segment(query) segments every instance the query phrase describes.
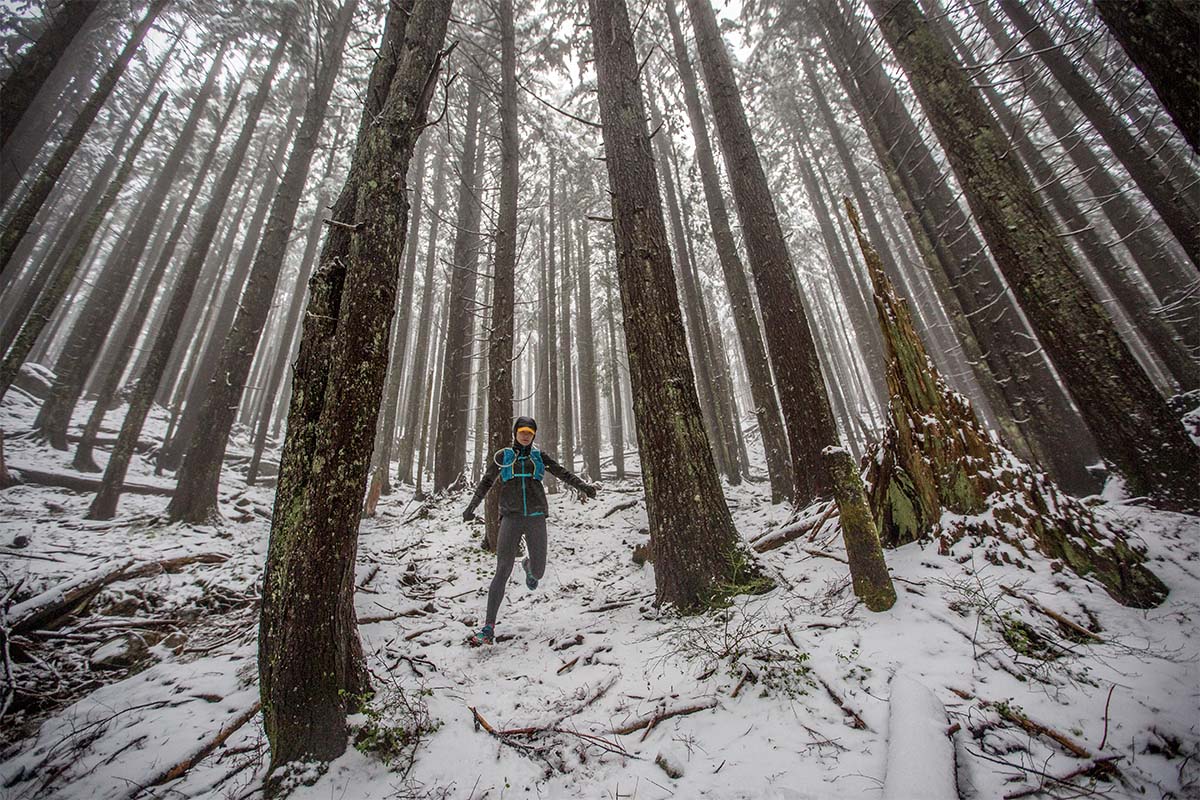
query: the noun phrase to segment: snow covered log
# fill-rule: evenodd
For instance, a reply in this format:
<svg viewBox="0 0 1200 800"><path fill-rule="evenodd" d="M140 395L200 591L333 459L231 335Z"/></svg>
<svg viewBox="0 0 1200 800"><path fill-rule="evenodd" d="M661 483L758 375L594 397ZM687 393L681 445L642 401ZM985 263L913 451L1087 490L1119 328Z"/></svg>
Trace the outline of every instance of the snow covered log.
<svg viewBox="0 0 1200 800"><path fill-rule="evenodd" d="M86 602L105 586L121 578L133 563L133 558L116 564L110 564L72 578L12 607L8 616L12 620L9 635L18 635L41 628L70 612L76 606Z"/></svg>
<svg viewBox="0 0 1200 800"><path fill-rule="evenodd" d="M889 713L887 763L883 791L883 800L911 800L916 797L925 800L958 800L953 744L947 734L949 726L944 706L926 686L904 675L898 675L892 680Z"/></svg>
<svg viewBox="0 0 1200 800"><path fill-rule="evenodd" d="M99 489L101 480L76 475L45 472L9 464L9 470L19 483L58 487L81 493L96 493ZM169 487L128 482L122 488L124 492L143 495L172 496L174 489Z"/></svg>

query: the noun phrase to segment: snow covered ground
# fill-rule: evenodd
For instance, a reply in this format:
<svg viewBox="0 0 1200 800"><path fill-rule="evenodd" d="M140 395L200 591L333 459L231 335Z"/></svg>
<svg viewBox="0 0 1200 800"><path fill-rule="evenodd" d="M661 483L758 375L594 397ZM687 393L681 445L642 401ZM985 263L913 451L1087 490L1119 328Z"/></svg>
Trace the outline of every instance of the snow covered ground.
<svg viewBox="0 0 1200 800"><path fill-rule="evenodd" d="M549 567L540 588L528 591L518 567L508 588L494 648L468 649L462 642L481 622L493 559L476 545L481 529L460 522L465 496L444 497L422 510L405 487L380 502L378 515L360 527L358 608L363 643L378 695L354 722L378 743L406 721L428 720L407 776L368 751L351 748L295 798L430 798L882 798L889 769L889 735L913 732L892 748L893 786L901 766L943 788L952 766L939 759L938 714L911 683L925 687L945 707L960 796L971 798L1033 796L1198 797L1200 789L1200 520L1110 501L1098 512L1119 520L1148 551L1151 567L1172 591L1164 605L1148 611L1120 607L1098 585L1040 562L1027 569L913 545L886 554L900 595L894 609L874 615L853 598L838 531L830 525L763 557L779 586L708 617L679 619L655 611L653 567L632 562L631 548L645 540L645 504L605 514L641 493L636 483L609 484L586 506L564 493L551 498ZM112 523L82 521L91 496L25 485L0 492L0 597L19 581L18 602L81 573L132 558L138 564L203 553L225 558L106 585L84 613L53 632L36 632L14 642L17 680L36 675L50 715L21 710L0 723L0 798L13 798L253 797L260 786L266 746L256 708L256 594L268 537L271 488L243 488L236 472L227 472L221 526L170 526L161 521L165 497L126 495ZM749 538L787 522L791 508L771 505L764 482L726 489L737 528ZM69 473L70 457L28 439L8 439L4 444L10 466ZM34 402L14 391L0 411L0 426L11 436L29 428ZM228 725L234 733L179 779L167 775ZM913 718L888 719L892 682L904 685ZM130 480L171 486L137 457ZM1093 632L1087 636L1053 620L1052 611ZM158 415L143 438L160 435L166 421ZM61 674L60 686L47 685L45 664ZM657 723L623 734L613 732L658 717Z"/></svg>

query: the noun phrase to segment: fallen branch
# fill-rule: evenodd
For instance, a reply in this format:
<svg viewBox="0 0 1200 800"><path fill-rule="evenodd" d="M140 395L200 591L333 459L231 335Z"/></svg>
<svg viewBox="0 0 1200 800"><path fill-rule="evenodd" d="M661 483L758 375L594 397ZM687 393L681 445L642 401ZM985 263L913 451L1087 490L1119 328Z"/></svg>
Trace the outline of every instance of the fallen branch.
<svg viewBox="0 0 1200 800"><path fill-rule="evenodd" d="M10 609L9 616L11 620L10 635L20 635L36 629L49 627L74 611L80 610L104 587L122 578L134 559L129 559L115 565L106 566L65 581L34 597L17 604Z"/></svg>
<svg viewBox="0 0 1200 800"><path fill-rule="evenodd" d="M1070 753L1078 758L1092 758L1091 753L1068 737L1046 726L1032 720L1022 712L1016 710L1006 704L998 704L985 701L981 701L981 705L993 708L1004 719L1015 724L1032 735L1040 735L1055 741Z"/></svg>
<svg viewBox="0 0 1200 800"><path fill-rule="evenodd" d="M502 730L495 729L478 711L475 707L469 707L472 713L476 730L481 728L504 743L517 749L536 753L537 749L530 745L515 741L514 737L535 737L549 732L574 736L609 752L627 757L637 757L630 754L616 742L611 742L601 737L555 726L543 727L535 726Z"/></svg>
<svg viewBox="0 0 1200 800"><path fill-rule="evenodd" d="M102 480L73 475L44 472L9 464L9 470L21 483L57 487L83 493L94 494L100 490ZM122 492L134 494L171 497L175 488L127 482L122 485Z"/></svg>
<svg viewBox="0 0 1200 800"><path fill-rule="evenodd" d="M845 715L853 721L846 722L850 727L862 730L871 730L865 722L857 712L850 708L829 684L819 675L815 671L810 674L812 674L825 690L828 695Z"/></svg>
<svg viewBox="0 0 1200 800"><path fill-rule="evenodd" d="M1033 772L1050 781L1078 790L1083 788L1070 783L1071 779L1082 776L1097 777L1112 773L1120 773L1114 762L1123 758L1123 756L1117 755L1096 759L1088 765L1077 769L1060 777L1053 776L1046 773L1034 771ZM1029 788L1004 795L1004 800L1016 800L1048 791L1048 787L1044 783L1039 786Z"/></svg>
<svg viewBox="0 0 1200 800"><path fill-rule="evenodd" d="M801 548L803 552L815 557L827 558L845 564L849 563L846 559L831 553L811 548Z"/></svg>
<svg viewBox="0 0 1200 800"><path fill-rule="evenodd" d="M641 738L643 742L652 729L664 720L677 716L686 715L713 708L717 705L717 699L712 699L696 704L660 711L638 719L619 727L612 729L611 733L617 735L626 735L645 728L645 732Z"/></svg>
<svg viewBox="0 0 1200 800"><path fill-rule="evenodd" d="M256 702L219 730L216 735L203 744L188 757L161 772L145 784L137 787L127 796L128 800L132 800L146 789L163 784L181 777L219 746L257 714L261 708L261 702Z"/></svg>
<svg viewBox="0 0 1200 800"><path fill-rule="evenodd" d="M636 507L640 501L637 499L633 499L616 504L605 512L602 516L602 518L606 518L620 511Z"/></svg>
<svg viewBox="0 0 1200 800"><path fill-rule="evenodd" d="M1022 600L1035 609L1066 628L1084 637L1099 643L1105 643L1105 639L1076 623L1063 615L1044 606L1031 597L1006 586L1000 585L1002 591L1012 597Z"/></svg>

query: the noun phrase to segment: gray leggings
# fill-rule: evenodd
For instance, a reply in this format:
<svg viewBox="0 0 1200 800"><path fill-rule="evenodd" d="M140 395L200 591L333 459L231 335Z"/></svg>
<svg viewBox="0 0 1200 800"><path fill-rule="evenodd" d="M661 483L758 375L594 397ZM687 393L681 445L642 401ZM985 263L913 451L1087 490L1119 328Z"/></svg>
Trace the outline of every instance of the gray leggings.
<svg viewBox="0 0 1200 800"><path fill-rule="evenodd" d="M545 570L547 551L547 533L545 516L530 516L512 515L502 517L498 538L496 573L492 580L488 595L486 623L493 626L517 555L521 536L525 537L530 563L530 570L536 579L541 579Z"/></svg>

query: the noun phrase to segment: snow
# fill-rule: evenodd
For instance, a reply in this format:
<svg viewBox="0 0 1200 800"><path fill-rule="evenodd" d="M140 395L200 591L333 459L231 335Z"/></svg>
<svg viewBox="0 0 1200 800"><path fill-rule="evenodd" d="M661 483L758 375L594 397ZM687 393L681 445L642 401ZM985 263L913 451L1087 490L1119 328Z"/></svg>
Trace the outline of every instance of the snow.
<svg viewBox="0 0 1200 800"><path fill-rule="evenodd" d="M906 675L898 674L892 679L889 709L887 766L883 790L884 800L908 800L919 797L929 800L957 800L958 794L955 783L953 747L947 733L949 726L944 706L927 687Z"/></svg>
<svg viewBox="0 0 1200 800"><path fill-rule="evenodd" d="M390 726L409 719L403 702L422 707L434 729L422 736L410 771L353 747L327 767L310 766L295 799L585 797L857 800L889 796L900 769L921 770L920 798L945 789L946 770L925 768L934 747L952 747L960 797L998 798L1086 768L1092 762L1003 719L996 708L1009 708L1085 747L1092 759L1115 757L1120 779L1073 778L1075 785L1114 798L1196 796L1200 779L1200 520L1097 497L1096 513L1120 524L1149 555L1149 565L1172 591L1164 605L1147 611L1118 606L1099 585L1035 559L1023 566L990 564L961 540L947 558L930 542L885 553L900 595L892 610L874 615L854 599L845 563L818 554L845 555L835 521L761 557L779 586L765 596L740 598L726 611L682 620L654 609L654 568L630 559L647 526L644 501L606 517L604 512L641 495L636 483L607 481L596 501L582 505L568 492L551 496L549 564L540 588L530 592L514 569L492 648L468 649L463 639L481 623L494 560L476 546L482 528L461 523L466 494L440 499L419 514L408 487L398 487L360 527L357 605L359 617L394 617L359 626L377 697L354 724ZM35 643L60 673L88 679L48 713L10 712L0 729L0 796L8 798L124 798L195 750L257 701L256 600L270 524L260 513L234 523L238 501L269 510L273 489L243 486L237 471L224 473L221 525L165 525L165 497L126 495L115 521L83 521L90 496L25 485L0 492L0 596L20 580L19 602L84 573L131 557L137 564L204 552L228 559L110 584L95 598L89 612ZM183 776L139 795L199 798L254 797L265 770L266 742L258 715ZM8 460L46 471L70 472L70 456L26 437L37 402L14 390L0 410ZM766 481L725 488L736 525L748 540L821 512L770 504ZM141 671L91 671L88 659L131 631L151 643ZM1104 642L1074 640L1022 596L1097 632ZM623 735L612 730L656 714L707 703L708 707ZM472 708L495 730L542 728L545 733L502 741L476 726ZM162 437L167 415L156 407L143 438ZM130 480L153 481L153 465L135 456ZM41 667L17 660L18 687ZM655 761L660 757L683 774L674 779ZM122 408L109 412L107 428L120 424Z"/></svg>

